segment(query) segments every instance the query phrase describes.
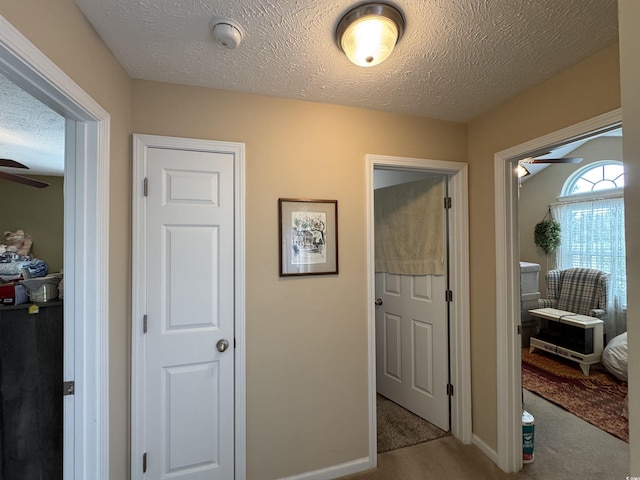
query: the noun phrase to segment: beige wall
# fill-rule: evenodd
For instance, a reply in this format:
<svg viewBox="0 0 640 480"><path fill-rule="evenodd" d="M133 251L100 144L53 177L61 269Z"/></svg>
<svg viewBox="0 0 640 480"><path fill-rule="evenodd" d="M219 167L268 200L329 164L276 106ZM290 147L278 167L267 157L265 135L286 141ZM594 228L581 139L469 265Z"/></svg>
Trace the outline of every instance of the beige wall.
<svg viewBox="0 0 640 480"><path fill-rule="evenodd" d="M3 181L0 191L0 205L11 205L11 208L4 208L1 217L0 232L11 231L22 229L32 237L33 244L31 254L47 263L50 273L61 271L63 263L64 224L63 219L63 196L64 178L57 176L37 176L36 179L49 183L49 187L41 189L35 188L12 182Z"/></svg>
<svg viewBox="0 0 640 480"><path fill-rule="evenodd" d="M640 252L640 215L636 212L640 201L640 56L637 49L640 44L640 3L636 0L619 0L619 15L621 54L621 72L623 115L623 149L625 160L626 185L625 192L625 228L627 240L627 263L628 319L640 319ZM640 477L640 349L640 321L630 321L628 327L629 357L628 362L629 368L630 444L631 458L630 475Z"/></svg>
<svg viewBox="0 0 640 480"><path fill-rule="evenodd" d="M149 82L133 81L132 125L133 132L242 142L246 143L247 337L247 467L249 479L271 479L305 472L364 457L368 454L367 381L367 329L365 231L365 154L370 153L459 161L466 161L466 125L344 107ZM338 276L285 279L278 278L277 205L278 197L302 197L338 200L340 272Z"/></svg>
<svg viewBox="0 0 640 480"><path fill-rule="evenodd" d="M470 246L471 344L473 424L473 433L493 448L497 447L497 394L496 365L496 268L494 198L494 153L619 108L620 104L618 44L609 47L551 79L533 88L491 112L469 123L469 184Z"/></svg>
<svg viewBox="0 0 640 480"><path fill-rule="evenodd" d="M78 84L111 115L110 174L110 243L112 253L110 263L110 323L109 327L110 343L110 458L111 478L115 480L127 479L129 475L129 368L130 320L130 257L128 253L131 245L130 182L130 80L123 70L78 9L72 0L1 0L0 13L50 59Z"/></svg>
<svg viewBox="0 0 640 480"><path fill-rule="evenodd" d="M589 141L568 154L575 157L582 157L583 161L578 164L565 164L551 165L523 182L519 191L519 202L518 206L520 225L520 260L541 264L539 290L545 299L546 289L545 274L547 270L555 268L555 255L545 255L541 248L534 244L534 232L536 224L541 221L547 213L550 204L556 203L565 182L571 174L593 162L604 160L615 160L622 161L622 137L600 137Z"/></svg>

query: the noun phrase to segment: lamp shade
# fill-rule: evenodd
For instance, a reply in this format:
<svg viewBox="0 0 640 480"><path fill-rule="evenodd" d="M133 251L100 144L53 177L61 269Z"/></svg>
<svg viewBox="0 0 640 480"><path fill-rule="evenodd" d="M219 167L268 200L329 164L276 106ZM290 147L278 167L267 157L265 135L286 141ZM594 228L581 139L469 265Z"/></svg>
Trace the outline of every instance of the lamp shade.
<svg viewBox="0 0 640 480"><path fill-rule="evenodd" d="M530 173L526 167L522 164L520 162L517 166L517 174L518 178L522 178L527 176L531 174Z"/></svg>
<svg viewBox="0 0 640 480"><path fill-rule="evenodd" d="M402 16L398 10L388 4L366 4L355 8L347 13L339 22L336 32L336 40L351 62L359 66L368 67L377 65L385 60L390 55L403 32L404 21Z"/></svg>

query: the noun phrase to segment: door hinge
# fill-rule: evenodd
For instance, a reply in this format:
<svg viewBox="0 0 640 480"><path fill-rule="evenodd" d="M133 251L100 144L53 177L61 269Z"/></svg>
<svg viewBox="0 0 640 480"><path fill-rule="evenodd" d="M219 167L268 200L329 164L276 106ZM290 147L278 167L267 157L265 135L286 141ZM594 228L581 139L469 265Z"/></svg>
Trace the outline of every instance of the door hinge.
<svg viewBox="0 0 640 480"><path fill-rule="evenodd" d="M452 201L451 197L445 197L444 200L444 207L445 209L449 209L452 208Z"/></svg>
<svg viewBox="0 0 640 480"><path fill-rule="evenodd" d="M143 193L145 197L148 196L148 178L145 177L143 181Z"/></svg>
<svg viewBox="0 0 640 480"><path fill-rule="evenodd" d="M445 293L445 301L448 302L452 302L453 300L453 292L450 290L446 290Z"/></svg>
<svg viewBox="0 0 640 480"><path fill-rule="evenodd" d="M454 394L454 388L452 384L450 383L448 383L447 386L447 395L449 396L453 396Z"/></svg>
<svg viewBox="0 0 640 480"><path fill-rule="evenodd" d="M63 396L72 395L74 395L75 391L75 382L73 381L67 381L63 382Z"/></svg>
<svg viewBox="0 0 640 480"><path fill-rule="evenodd" d="M522 325L518 325L517 328L517 334L521 335L522 333Z"/></svg>
<svg viewBox="0 0 640 480"><path fill-rule="evenodd" d="M147 334L147 316L146 313L143 317L143 333Z"/></svg>
<svg viewBox="0 0 640 480"><path fill-rule="evenodd" d="M147 453L145 452L142 457L142 465L143 473L146 473L147 469Z"/></svg>

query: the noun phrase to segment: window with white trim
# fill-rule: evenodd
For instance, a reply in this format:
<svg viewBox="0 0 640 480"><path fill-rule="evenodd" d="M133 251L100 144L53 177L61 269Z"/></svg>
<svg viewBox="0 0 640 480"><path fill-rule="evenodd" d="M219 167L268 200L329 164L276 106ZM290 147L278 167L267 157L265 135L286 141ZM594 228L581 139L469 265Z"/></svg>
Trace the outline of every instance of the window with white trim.
<svg viewBox="0 0 640 480"><path fill-rule="evenodd" d="M592 163L578 170L565 182L559 202L552 206L552 215L561 225L562 244L556 252L557 269L576 267L596 268L612 274L611 299L620 307L625 307L627 302L626 285L625 241L623 188L624 184L624 167L620 161L607 160Z"/></svg>
<svg viewBox="0 0 640 480"><path fill-rule="evenodd" d="M580 194L593 194L605 190L619 189L624 187L624 167L621 161L606 160L592 163L578 170L568 178L563 187L561 197L570 196Z"/></svg>

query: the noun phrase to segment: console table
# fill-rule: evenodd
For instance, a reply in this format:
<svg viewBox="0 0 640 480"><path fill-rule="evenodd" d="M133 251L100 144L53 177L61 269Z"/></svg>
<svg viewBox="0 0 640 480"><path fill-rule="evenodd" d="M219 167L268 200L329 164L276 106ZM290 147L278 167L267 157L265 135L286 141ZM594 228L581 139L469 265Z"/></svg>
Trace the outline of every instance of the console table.
<svg viewBox="0 0 640 480"><path fill-rule="evenodd" d="M531 315L537 319L540 327L538 332L530 340L530 353L537 348L563 357L578 362L585 376L589 374L590 365L595 364L601 361L603 349L603 321L597 318L551 308L529 310Z"/></svg>

